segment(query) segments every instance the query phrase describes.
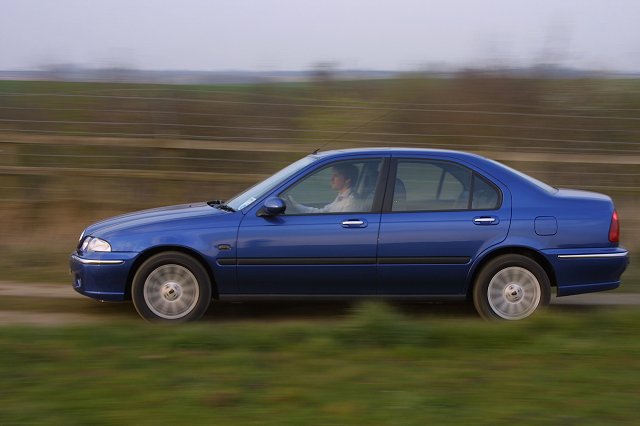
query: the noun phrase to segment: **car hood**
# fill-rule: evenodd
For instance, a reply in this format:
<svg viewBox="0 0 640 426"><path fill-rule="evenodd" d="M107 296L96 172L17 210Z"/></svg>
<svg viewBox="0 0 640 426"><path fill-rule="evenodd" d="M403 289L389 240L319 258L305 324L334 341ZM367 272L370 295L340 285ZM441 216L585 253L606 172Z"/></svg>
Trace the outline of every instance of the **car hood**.
<svg viewBox="0 0 640 426"><path fill-rule="evenodd" d="M201 203L187 204L163 207L140 211L117 216L103 220L89 226L84 232L83 236L103 236L107 234L123 230L150 226L163 223L188 219L194 219L200 217L211 217L228 215L229 213L213 207L203 202Z"/></svg>

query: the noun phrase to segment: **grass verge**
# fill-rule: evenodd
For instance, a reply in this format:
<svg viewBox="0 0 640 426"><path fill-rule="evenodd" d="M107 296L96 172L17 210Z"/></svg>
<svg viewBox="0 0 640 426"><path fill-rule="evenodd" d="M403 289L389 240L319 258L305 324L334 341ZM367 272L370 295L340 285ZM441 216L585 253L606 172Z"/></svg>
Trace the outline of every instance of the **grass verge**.
<svg viewBox="0 0 640 426"><path fill-rule="evenodd" d="M404 424L409 425L440 424L636 424L640 377L640 310L599 311L584 313L548 312L518 324L492 324L464 318L409 318L383 304L367 303L358 306L340 321L302 321L278 323L205 323L166 327L152 326L136 322L94 326L52 328L0 327L0 424L191 424Z"/></svg>

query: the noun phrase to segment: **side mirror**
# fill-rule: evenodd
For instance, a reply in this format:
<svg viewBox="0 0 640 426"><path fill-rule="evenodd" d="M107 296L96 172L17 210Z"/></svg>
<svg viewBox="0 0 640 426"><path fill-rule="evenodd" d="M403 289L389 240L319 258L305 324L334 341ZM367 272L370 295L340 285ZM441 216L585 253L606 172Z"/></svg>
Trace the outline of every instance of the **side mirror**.
<svg viewBox="0 0 640 426"><path fill-rule="evenodd" d="M262 207L257 211L257 216L262 217L266 217L275 216L284 213L286 209L286 204L281 198L277 197L273 197L266 200Z"/></svg>

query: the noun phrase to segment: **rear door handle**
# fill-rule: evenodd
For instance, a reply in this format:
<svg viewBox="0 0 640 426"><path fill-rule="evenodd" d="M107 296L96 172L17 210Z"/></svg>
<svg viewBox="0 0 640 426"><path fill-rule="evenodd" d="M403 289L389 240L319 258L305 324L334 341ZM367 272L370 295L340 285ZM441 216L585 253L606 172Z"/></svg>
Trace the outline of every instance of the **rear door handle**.
<svg viewBox="0 0 640 426"><path fill-rule="evenodd" d="M480 216L482 217L477 217L473 219L474 224L479 225L495 225L499 223L499 219L497 217L489 216Z"/></svg>
<svg viewBox="0 0 640 426"><path fill-rule="evenodd" d="M342 222L342 227L347 228L363 228L367 226L367 221L363 219L349 219Z"/></svg>

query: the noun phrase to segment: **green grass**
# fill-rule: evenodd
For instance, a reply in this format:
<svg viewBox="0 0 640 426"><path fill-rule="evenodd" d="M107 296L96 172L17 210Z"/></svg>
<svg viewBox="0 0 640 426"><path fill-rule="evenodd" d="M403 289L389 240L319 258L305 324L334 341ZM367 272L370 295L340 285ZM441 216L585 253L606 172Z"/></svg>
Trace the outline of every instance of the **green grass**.
<svg viewBox="0 0 640 426"><path fill-rule="evenodd" d="M210 322L172 327L149 326L136 321L110 325L43 329L0 327L0 424L95 424L100 425L213 424L299 425L304 424L465 424L637 424L640 375L640 310L579 313L550 312L517 324L492 324L469 318L408 317L380 304L363 304L339 321L235 322Z"/></svg>

